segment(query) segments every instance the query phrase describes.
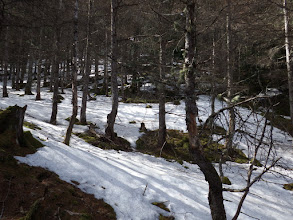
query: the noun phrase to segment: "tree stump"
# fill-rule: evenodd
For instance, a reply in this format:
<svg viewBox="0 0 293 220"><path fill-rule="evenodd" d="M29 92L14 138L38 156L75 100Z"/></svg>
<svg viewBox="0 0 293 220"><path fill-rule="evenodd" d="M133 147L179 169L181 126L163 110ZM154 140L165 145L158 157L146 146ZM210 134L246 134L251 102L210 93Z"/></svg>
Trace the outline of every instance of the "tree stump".
<svg viewBox="0 0 293 220"><path fill-rule="evenodd" d="M27 106L21 107L20 107L16 105L15 106L11 106L4 110L0 112L0 146L5 147L7 147L15 145L22 145L23 139L23 125L24 117Z"/></svg>
<svg viewBox="0 0 293 220"><path fill-rule="evenodd" d="M141 132L147 132L147 130L145 125L146 124L142 122L141 125L140 129L138 130Z"/></svg>

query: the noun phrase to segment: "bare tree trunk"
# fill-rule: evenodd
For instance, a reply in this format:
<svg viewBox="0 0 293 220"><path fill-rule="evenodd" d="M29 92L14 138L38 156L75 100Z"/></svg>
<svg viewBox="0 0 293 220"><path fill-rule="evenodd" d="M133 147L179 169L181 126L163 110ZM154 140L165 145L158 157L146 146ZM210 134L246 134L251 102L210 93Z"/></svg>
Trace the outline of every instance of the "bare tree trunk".
<svg viewBox="0 0 293 220"><path fill-rule="evenodd" d="M36 99L34 100L41 100L41 95L40 91L41 83L41 70L42 64L40 56L38 62L37 60L38 65L37 76L37 86L36 91L37 95L36 93Z"/></svg>
<svg viewBox="0 0 293 220"><path fill-rule="evenodd" d="M70 141L71 135L78 111L78 106L77 87L77 78L79 66L78 65L78 15L79 9L78 0L75 0L74 15L74 35L73 54L73 67L72 86L72 105L73 103L72 115L70 119L66 134L64 141L64 142L68 146Z"/></svg>
<svg viewBox="0 0 293 220"><path fill-rule="evenodd" d="M16 74L15 84L15 88L18 92L20 88L20 83L19 85L20 81L20 72L21 70L20 65L20 61L18 58L18 61L16 65L16 69L15 76Z"/></svg>
<svg viewBox="0 0 293 220"><path fill-rule="evenodd" d="M105 130L106 135L112 139L114 139L116 135L115 136L114 127L115 121L118 109L118 93L117 72L117 56L118 52L117 35L117 22L118 8L118 4L117 0L111 0L111 84L112 104L112 108L111 112L107 116L107 126Z"/></svg>
<svg viewBox="0 0 293 220"><path fill-rule="evenodd" d="M206 180L209 184L209 196L208 196L212 217L213 220L226 220L226 215L223 202L222 187L221 180L217 172L210 161L205 158L198 136L198 130L196 120L198 116L195 93L195 74L196 62L195 60L196 56L195 52L196 48L196 41L195 18L195 9L196 5L195 0L193 0L186 3L186 21L185 48L185 62L184 66L186 87L185 93L186 95L185 99L186 107L186 120L187 128L189 136L189 151L196 164L199 166L204 175Z"/></svg>
<svg viewBox="0 0 293 220"><path fill-rule="evenodd" d="M233 97L233 82L234 84L233 76L233 72L231 66L231 0L227 0L227 6L226 27L226 36L227 56L227 91L228 105L230 106L232 105L231 101ZM227 150L229 155L233 155L234 151L233 146L233 139L235 132L235 115L234 108L229 108L228 112L229 114L229 127L227 133L227 137L225 143L225 147Z"/></svg>
<svg viewBox="0 0 293 220"><path fill-rule="evenodd" d="M95 56L95 71L94 86L94 93L96 93L97 95L98 89L98 79L99 73L98 69L99 63L99 58L97 54Z"/></svg>
<svg viewBox="0 0 293 220"><path fill-rule="evenodd" d="M289 35L289 19L287 5L287 0L284 0L283 3L284 24L285 38L285 42L286 58L286 62L288 78L289 96L290 115L291 119L291 123L293 124L293 70L292 66L293 64L291 60L290 48Z"/></svg>
<svg viewBox="0 0 293 220"><path fill-rule="evenodd" d="M25 88L25 94L28 95L33 95L32 91L31 91L33 79L33 57L31 54L28 59L29 63L27 77L27 82Z"/></svg>
<svg viewBox="0 0 293 220"><path fill-rule="evenodd" d="M37 92L36 96L36 100L41 100L41 95L40 91L41 83L41 72L42 64L41 53L42 39L41 40L42 36L42 29L40 30L40 34L39 51L38 57L37 68L38 66L37 71L37 83L36 94Z"/></svg>
<svg viewBox="0 0 293 220"><path fill-rule="evenodd" d="M12 89L15 89L16 87L15 78L15 74L16 72L15 71L16 67L15 69L15 64L12 64L10 68L11 81Z"/></svg>
<svg viewBox="0 0 293 220"><path fill-rule="evenodd" d="M59 40L60 30L57 24L55 31L55 36L54 49L55 53L52 66L51 79L54 83L53 92L53 96L52 111L50 121L50 123L56 125L57 123L58 102L59 86L59 44Z"/></svg>
<svg viewBox="0 0 293 220"><path fill-rule="evenodd" d="M215 92L216 94L215 87L215 74L216 76L215 71L216 71L215 68L215 59L216 55L215 50L216 52L215 35L215 31L214 31L212 52L212 71L211 88L211 114L214 114L215 112L215 100L216 96Z"/></svg>
<svg viewBox="0 0 293 220"><path fill-rule="evenodd" d="M166 61L165 59L166 41L163 35L160 38L160 46L159 65L159 80L158 84L159 96L159 126L158 143L158 147L163 147L166 141L166 121L165 114L166 116L165 107L165 87L164 83L165 77L165 69Z"/></svg>
<svg viewBox="0 0 293 220"><path fill-rule="evenodd" d="M90 52L90 46L89 48L90 40L90 21L91 15L92 1L90 0L88 0L88 6L87 25L87 36L86 40L85 57L85 69L83 79L83 90L82 103L80 116L80 120L81 124L87 124L86 119L86 113L87 101L88 91L89 79L89 75L91 72Z"/></svg>
<svg viewBox="0 0 293 220"><path fill-rule="evenodd" d="M106 51L105 49L104 65L104 78L103 85L105 93L105 94L108 98L109 95L108 90L108 86L109 82L108 81L108 36L107 31L106 29L105 39L106 37L105 41L106 45L105 43Z"/></svg>
<svg viewBox="0 0 293 220"><path fill-rule="evenodd" d="M5 55L4 60L4 69L3 86L3 97L8 97L7 85L8 69L8 59L9 61L8 56L9 56L8 51L8 36L9 28L7 25L6 29L5 38L5 48L4 57Z"/></svg>
<svg viewBox="0 0 293 220"><path fill-rule="evenodd" d="M43 83L43 87L48 87L48 83L47 80L50 74L50 72L51 64L50 59L46 59L45 63L44 76Z"/></svg>
<svg viewBox="0 0 293 220"><path fill-rule="evenodd" d="M15 88L18 92L20 88L20 81L21 67L22 57L21 53L22 55L23 39L23 28L21 28L20 31L19 45L18 53L19 53L17 58L16 71L16 81Z"/></svg>

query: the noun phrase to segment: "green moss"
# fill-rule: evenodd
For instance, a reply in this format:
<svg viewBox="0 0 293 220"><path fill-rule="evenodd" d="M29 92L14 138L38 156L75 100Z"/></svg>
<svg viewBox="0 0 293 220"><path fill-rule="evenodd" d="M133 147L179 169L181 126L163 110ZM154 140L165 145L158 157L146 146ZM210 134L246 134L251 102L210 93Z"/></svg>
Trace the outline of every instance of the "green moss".
<svg viewBox="0 0 293 220"><path fill-rule="evenodd" d="M141 152L159 157L159 156L164 158L170 161L176 161L181 164L184 162L182 161L193 162L189 153L189 139L188 134L177 130L167 130L167 134L166 143L163 148L157 146L158 144L157 140L158 138L158 130L153 131L148 131L139 138L136 142L136 149ZM222 162L229 161L233 161L239 163L249 163L249 161L245 154L239 149L235 149L233 155L227 155L227 151L224 147L224 145L211 141L208 137L202 136L200 140L204 153L205 157L212 162L219 162L222 157ZM260 165L258 162L256 165Z"/></svg>
<svg viewBox="0 0 293 220"><path fill-rule="evenodd" d="M262 167L263 166L260 162L259 160L255 159L254 161L254 165L258 167ZM250 163L252 163L253 159L252 160L251 158Z"/></svg>
<svg viewBox="0 0 293 220"><path fill-rule="evenodd" d="M92 219L92 216L90 214L86 213L82 213L80 219L81 220L88 220Z"/></svg>
<svg viewBox="0 0 293 220"><path fill-rule="evenodd" d="M26 215L25 217L21 218L21 220L31 220L35 219L36 212L37 212L40 206L40 204L42 200L43 199L39 199L35 201L30 208L30 209Z"/></svg>
<svg viewBox="0 0 293 220"><path fill-rule="evenodd" d="M136 124L136 121L129 121L129 124Z"/></svg>
<svg viewBox="0 0 293 220"><path fill-rule="evenodd" d="M165 202L153 202L152 204L168 212L170 212L170 211L166 206L164 203Z"/></svg>
<svg viewBox="0 0 293 220"><path fill-rule="evenodd" d="M30 131L28 131L24 132L24 134L23 143L25 147L36 149L44 146L43 144L33 137Z"/></svg>
<svg viewBox="0 0 293 220"><path fill-rule="evenodd" d="M158 100L152 99L145 98L147 99L145 99L137 97L133 97L135 98L128 98L123 102L126 103L158 103Z"/></svg>
<svg viewBox="0 0 293 220"><path fill-rule="evenodd" d="M41 130L41 128L34 124L29 122L24 121L23 126L24 126L33 130L37 130L35 129L40 130Z"/></svg>
<svg viewBox="0 0 293 220"><path fill-rule="evenodd" d="M78 118L75 118L75 123L73 124L78 125L83 125L79 120ZM71 119L71 117L66 118L65 120L69 122Z"/></svg>
<svg viewBox="0 0 293 220"><path fill-rule="evenodd" d="M176 219L172 216L170 216L166 217L168 216L164 216L161 214L160 213L159 220L174 220Z"/></svg>
<svg viewBox="0 0 293 220"><path fill-rule="evenodd" d="M63 102L61 101L65 99L64 98L62 95L58 94L57 97L57 102L59 103Z"/></svg>
<svg viewBox="0 0 293 220"><path fill-rule="evenodd" d="M288 132L292 137L293 135L293 126L290 120L291 119L287 119L279 115L277 115L273 113L268 112L265 114L261 114L264 115L269 121L270 119L270 124L275 127L285 132Z"/></svg>
<svg viewBox="0 0 293 220"><path fill-rule="evenodd" d="M225 176L221 178L222 183L227 185L231 185L231 182L228 177Z"/></svg>
<svg viewBox="0 0 293 220"><path fill-rule="evenodd" d="M289 183L291 184L285 184L284 183L283 188L287 190L293 191L293 183Z"/></svg>
<svg viewBox="0 0 293 220"><path fill-rule="evenodd" d="M74 134L81 138L88 143L95 146L105 150L109 150L111 149L118 150L131 151L130 143L126 140L120 137L115 137L114 140L110 140L110 139L102 135L97 136L97 135L94 134L87 131L88 132Z"/></svg>

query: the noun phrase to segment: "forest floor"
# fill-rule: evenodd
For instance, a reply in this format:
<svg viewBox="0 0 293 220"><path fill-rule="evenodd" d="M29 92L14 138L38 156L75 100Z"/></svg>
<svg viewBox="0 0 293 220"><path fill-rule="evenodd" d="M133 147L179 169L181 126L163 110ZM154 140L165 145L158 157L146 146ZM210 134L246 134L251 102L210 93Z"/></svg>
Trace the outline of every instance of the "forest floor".
<svg viewBox="0 0 293 220"><path fill-rule="evenodd" d="M17 213L23 212L23 216L31 209L32 204L44 201L37 200L50 195L50 191L55 194L54 184L65 181L69 188L59 188L63 191L79 195L80 190L106 202L113 208L118 219L122 220L137 219L158 219L162 215L181 220L200 220L211 219L207 196L208 192L208 185L198 167L194 164L183 161L177 162L136 152L136 142L143 133L139 132L140 124L144 122L148 131L155 131L158 127L158 103L120 103L115 129L119 137L126 139L130 144L132 152L127 152L130 145L126 145L126 151L116 150L104 150L87 143L76 135L88 131L89 126L74 125L74 133L69 146L62 144L68 123L65 118L70 117L72 111L70 90L66 90L62 101L58 106L57 126L48 123L51 110L51 102L52 94L43 89L41 101L35 101L33 96L23 96L21 92L9 91L10 98L1 98L0 107L3 109L9 106L17 104L21 106L28 105L25 120L33 126L24 129L34 134L32 135L46 146L39 148L36 153L15 158L21 162L29 165L23 165L13 162L12 166L24 166L22 173L36 173L31 184L38 187L40 194L31 198L30 205L14 207ZM243 205L240 219L279 219L290 220L293 215L292 202L293 192L283 189L283 185L293 181L293 151L291 145L291 137L279 129L263 126L264 118L257 114L252 114L247 109L237 108L237 115L241 115L243 119L236 128L245 132L238 132L234 140L238 147L250 158L258 141L262 131L266 129L265 141L269 141L272 132L275 146L269 159L268 163L282 156L280 163L272 171L265 174L262 179L254 184ZM111 98L97 95L97 99L88 102L87 116L88 121L96 125L96 132L102 134L105 127L107 115L111 109ZM241 164L227 161L223 166L224 173L232 182L231 188L238 189L245 187L249 164ZM167 118L167 129L186 132L184 106L182 101L180 105L166 104ZM68 206L61 204L62 196L54 201L51 209L53 214L63 214L68 215L78 213L78 219L82 215L91 214L91 209L83 210L81 204L75 209L75 197L70 197ZM242 194L236 193L224 192L224 201L228 219L233 218ZM209 114L209 96L200 96L198 101L200 120L205 121ZM268 146L264 145L257 158L265 165ZM8 175L3 179L5 186L4 194L7 193L7 185L10 193L13 185ZM225 114L216 123L225 129ZM255 167L253 177L261 173L265 167ZM58 177L63 180L54 179L51 187L42 186L52 178ZM213 135L214 141L221 143L222 138L220 134ZM225 104L217 101L216 105L217 109L222 108ZM244 133L255 134L255 139L250 136L244 137ZM39 173L31 167L41 167ZM113 212L100 211L106 215ZM19 191L24 190L25 182ZM218 170L218 163L213 164ZM109 149L106 144L103 149ZM47 174L53 172L59 175Z"/></svg>
<svg viewBox="0 0 293 220"><path fill-rule="evenodd" d="M12 146L6 147L0 146L0 219L21 219L25 220L36 219L74 219L85 220L90 219L111 220L116 219L116 215L112 207L104 202L102 199L98 200L93 195L83 192L73 185L62 180L54 173L40 167L32 167L17 161L13 156L26 156L24 155L35 153L36 149L26 147Z"/></svg>

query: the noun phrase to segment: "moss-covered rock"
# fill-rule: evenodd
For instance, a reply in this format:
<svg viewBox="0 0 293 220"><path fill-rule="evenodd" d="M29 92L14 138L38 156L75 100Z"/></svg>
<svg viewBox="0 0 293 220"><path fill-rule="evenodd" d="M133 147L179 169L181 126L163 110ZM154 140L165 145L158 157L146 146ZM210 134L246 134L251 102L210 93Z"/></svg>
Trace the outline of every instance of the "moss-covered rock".
<svg viewBox="0 0 293 220"><path fill-rule="evenodd" d="M289 183L291 184L285 184L284 183L283 188L287 190L293 191L293 183Z"/></svg>
<svg viewBox="0 0 293 220"><path fill-rule="evenodd" d="M57 97L57 102L59 103L63 102L61 101L65 99L64 98L62 95L58 94Z"/></svg>
<svg viewBox="0 0 293 220"><path fill-rule="evenodd" d="M172 216L164 216L161 214L160 213L159 220L174 220L176 219Z"/></svg>
<svg viewBox="0 0 293 220"><path fill-rule="evenodd" d="M110 139L103 135L100 135L94 134L89 131L82 133L77 133L76 135L81 138L88 143L105 150L111 150L109 149L128 151L132 151L130 144L128 141L120 137L115 137L115 139L114 140L110 140Z"/></svg>
<svg viewBox="0 0 293 220"><path fill-rule="evenodd" d="M152 204L168 212L170 212L170 209L166 207L167 206L163 203L165 202L153 202Z"/></svg>
<svg viewBox="0 0 293 220"><path fill-rule="evenodd" d="M232 184L228 177L225 176L221 178L222 183L227 185L231 185Z"/></svg>

